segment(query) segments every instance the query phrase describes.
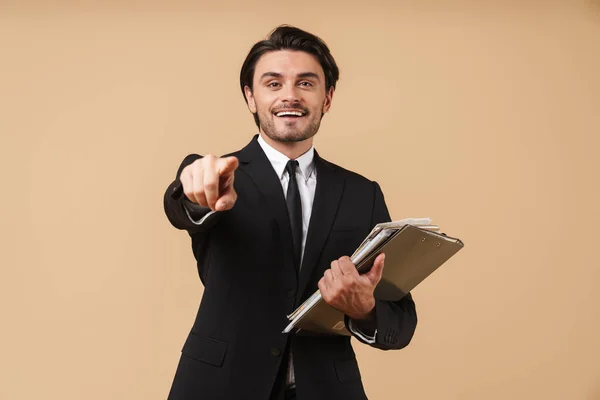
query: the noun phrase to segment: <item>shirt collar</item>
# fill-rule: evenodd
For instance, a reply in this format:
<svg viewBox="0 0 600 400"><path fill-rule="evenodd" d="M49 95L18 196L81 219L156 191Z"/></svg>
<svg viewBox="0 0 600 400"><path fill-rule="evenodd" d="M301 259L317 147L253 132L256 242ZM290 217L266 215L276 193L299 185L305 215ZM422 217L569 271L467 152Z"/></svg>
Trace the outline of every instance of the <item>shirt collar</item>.
<svg viewBox="0 0 600 400"><path fill-rule="evenodd" d="M264 140L259 133L258 142L269 160L280 180L283 177L287 163L290 159L288 157L272 147ZM314 172L314 145L309 150L296 159L298 161L299 165L298 171L305 180L308 180Z"/></svg>

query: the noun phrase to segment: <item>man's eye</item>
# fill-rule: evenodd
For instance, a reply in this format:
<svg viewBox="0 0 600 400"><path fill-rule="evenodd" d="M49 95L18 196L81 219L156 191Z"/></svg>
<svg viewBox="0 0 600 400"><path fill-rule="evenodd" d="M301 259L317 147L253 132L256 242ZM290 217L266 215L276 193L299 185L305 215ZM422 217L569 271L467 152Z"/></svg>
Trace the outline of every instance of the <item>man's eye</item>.
<svg viewBox="0 0 600 400"><path fill-rule="evenodd" d="M308 87L312 87L313 86L311 82L304 81L299 83L300 86Z"/></svg>
<svg viewBox="0 0 600 400"><path fill-rule="evenodd" d="M266 86L274 88L276 87L279 87L279 83L277 82L271 82Z"/></svg>

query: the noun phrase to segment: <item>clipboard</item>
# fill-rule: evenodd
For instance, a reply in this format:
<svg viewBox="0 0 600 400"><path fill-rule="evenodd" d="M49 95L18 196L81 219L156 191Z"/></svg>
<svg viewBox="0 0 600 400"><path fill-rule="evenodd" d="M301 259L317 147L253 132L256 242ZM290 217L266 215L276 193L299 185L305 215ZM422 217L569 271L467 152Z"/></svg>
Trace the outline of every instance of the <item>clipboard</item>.
<svg viewBox="0 0 600 400"><path fill-rule="evenodd" d="M428 219L412 219L376 225L350 258L361 274L370 270L376 257L382 253L386 254L385 266L381 280L375 290L374 295L376 299L388 301L397 301L401 299L465 246L460 239L436 232L440 229ZM346 329L343 313L328 305L322 298L319 289L288 316L289 323L282 333L298 333L303 330L313 333L351 336L350 332Z"/></svg>

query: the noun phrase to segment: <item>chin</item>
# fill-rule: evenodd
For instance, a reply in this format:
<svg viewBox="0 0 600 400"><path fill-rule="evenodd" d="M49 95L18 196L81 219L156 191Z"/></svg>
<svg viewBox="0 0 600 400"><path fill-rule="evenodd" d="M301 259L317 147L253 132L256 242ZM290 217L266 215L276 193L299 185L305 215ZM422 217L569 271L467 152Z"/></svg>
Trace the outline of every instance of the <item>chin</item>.
<svg viewBox="0 0 600 400"><path fill-rule="evenodd" d="M283 142L300 142L308 139L315 135L313 134L309 134L305 132L291 131L287 131L283 132L277 132L276 135L276 139Z"/></svg>
<svg viewBox="0 0 600 400"><path fill-rule="evenodd" d="M261 124L261 129L267 137L275 141L288 143L301 142L310 139L317 133L320 124L302 124L302 127L297 126L297 124L290 126L286 124L278 124L283 121L270 121L264 124Z"/></svg>

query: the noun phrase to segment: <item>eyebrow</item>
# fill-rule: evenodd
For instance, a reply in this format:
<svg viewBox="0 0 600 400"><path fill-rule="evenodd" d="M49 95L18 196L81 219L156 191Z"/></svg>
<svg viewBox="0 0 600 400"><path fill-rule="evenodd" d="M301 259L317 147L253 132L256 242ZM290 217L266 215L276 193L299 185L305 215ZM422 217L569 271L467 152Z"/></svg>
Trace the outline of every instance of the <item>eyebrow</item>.
<svg viewBox="0 0 600 400"><path fill-rule="evenodd" d="M262 80L263 79L267 77L270 77L281 78L283 75L279 73L273 72L267 72L263 74L260 79Z"/></svg>
<svg viewBox="0 0 600 400"><path fill-rule="evenodd" d="M298 78L313 78L317 80L318 81L320 81L319 76L316 74L312 72L306 72L298 74ZM261 76L261 80L268 77L281 78L284 76L280 73L276 72L266 72Z"/></svg>
<svg viewBox="0 0 600 400"><path fill-rule="evenodd" d="M313 78L317 80L318 81L320 80L318 75L312 72L305 72L298 75L299 78Z"/></svg>

